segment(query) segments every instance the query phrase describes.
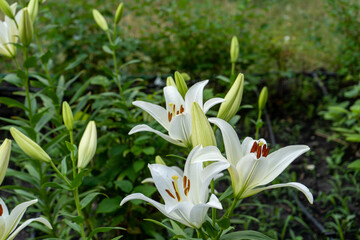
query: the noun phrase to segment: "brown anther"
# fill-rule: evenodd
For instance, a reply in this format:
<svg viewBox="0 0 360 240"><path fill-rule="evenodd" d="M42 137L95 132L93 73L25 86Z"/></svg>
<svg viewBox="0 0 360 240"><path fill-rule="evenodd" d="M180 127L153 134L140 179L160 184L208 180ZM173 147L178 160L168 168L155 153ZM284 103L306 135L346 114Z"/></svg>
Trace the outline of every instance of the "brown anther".
<svg viewBox="0 0 360 240"><path fill-rule="evenodd" d="M173 104L173 111L175 114L175 104Z"/></svg>
<svg viewBox="0 0 360 240"><path fill-rule="evenodd" d="M185 175L183 178L183 188L186 189L187 178Z"/></svg>
<svg viewBox="0 0 360 240"><path fill-rule="evenodd" d="M258 147L257 150L257 158L259 159L261 156L261 149L262 151L261 147Z"/></svg>
<svg viewBox="0 0 360 240"><path fill-rule="evenodd" d="M168 189L164 190L168 193L168 195L174 199L175 199L175 197Z"/></svg>
<svg viewBox="0 0 360 240"><path fill-rule="evenodd" d="M184 191L185 196L187 196L189 192L190 188L186 188Z"/></svg>
<svg viewBox="0 0 360 240"><path fill-rule="evenodd" d="M0 205L0 218L3 214L3 208L1 204Z"/></svg>
<svg viewBox="0 0 360 240"><path fill-rule="evenodd" d="M258 145L256 141L255 141L251 149L250 153L253 153L257 151L257 149Z"/></svg>
<svg viewBox="0 0 360 240"><path fill-rule="evenodd" d="M176 193L175 191L178 202L182 201L181 200L179 193L176 191Z"/></svg>
<svg viewBox="0 0 360 240"><path fill-rule="evenodd" d="M168 112L168 119L170 123L172 119L172 113Z"/></svg>
<svg viewBox="0 0 360 240"><path fill-rule="evenodd" d="M179 110L175 113L178 115L179 115Z"/></svg>
<svg viewBox="0 0 360 240"><path fill-rule="evenodd" d="M269 154L269 152L270 148L268 147L264 150L263 151L262 155L265 157Z"/></svg>
<svg viewBox="0 0 360 240"><path fill-rule="evenodd" d="M180 113L183 113L184 112L184 108L182 104L180 107Z"/></svg>

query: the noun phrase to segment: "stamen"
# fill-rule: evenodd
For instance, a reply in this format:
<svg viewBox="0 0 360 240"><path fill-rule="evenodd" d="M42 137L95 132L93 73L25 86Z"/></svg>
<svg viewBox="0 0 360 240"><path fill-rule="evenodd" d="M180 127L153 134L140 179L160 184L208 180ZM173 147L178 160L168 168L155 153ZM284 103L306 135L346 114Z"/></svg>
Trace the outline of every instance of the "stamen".
<svg viewBox="0 0 360 240"><path fill-rule="evenodd" d="M261 156L261 147L258 147L257 150L257 158L259 159Z"/></svg>
<svg viewBox="0 0 360 240"><path fill-rule="evenodd" d="M178 115L179 115L179 110L175 113Z"/></svg>
<svg viewBox="0 0 360 240"><path fill-rule="evenodd" d="M168 193L168 195L174 199L175 199L175 197L168 189L164 190Z"/></svg>
<svg viewBox="0 0 360 240"><path fill-rule="evenodd" d="M168 119L170 123L172 119L172 115L169 111L168 114Z"/></svg>
<svg viewBox="0 0 360 240"><path fill-rule="evenodd" d="M1 204L0 205L0 218L3 214L3 208Z"/></svg>
<svg viewBox="0 0 360 240"><path fill-rule="evenodd" d="M266 157L269 153L270 148L268 147L267 146L265 150L263 150L263 156Z"/></svg>
<svg viewBox="0 0 360 240"><path fill-rule="evenodd" d="M181 198L179 192L178 185L177 181L179 177L177 175L173 175L175 176L172 176L172 178L174 181L172 182L176 195L178 202L182 201L181 200Z"/></svg>
<svg viewBox="0 0 360 240"><path fill-rule="evenodd" d="M189 192L190 188L190 179L188 179L187 186L184 190L184 192L185 196L187 196Z"/></svg>
<svg viewBox="0 0 360 240"><path fill-rule="evenodd" d="M256 141L255 141L251 149L250 153L252 153L256 152L258 145Z"/></svg>
<svg viewBox="0 0 360 240"><path fill-rule="evenodd" d="M184 108L182 104L180 107L180 113L183 113L184 112Z"/></svg>
<svg viewBox="0 0 360 240"><path fill-rule="evenodd" d="M185 175L183 178L183 186L185 190L186 188L187 178Z"/></svg>
<svg viewBox="0 0 360 240"><path fill-rule="evenodd" d="M170 108L172 115L176 116L174 115L176 115L175 108L175 104L171 103L169 103Z"/></svg>

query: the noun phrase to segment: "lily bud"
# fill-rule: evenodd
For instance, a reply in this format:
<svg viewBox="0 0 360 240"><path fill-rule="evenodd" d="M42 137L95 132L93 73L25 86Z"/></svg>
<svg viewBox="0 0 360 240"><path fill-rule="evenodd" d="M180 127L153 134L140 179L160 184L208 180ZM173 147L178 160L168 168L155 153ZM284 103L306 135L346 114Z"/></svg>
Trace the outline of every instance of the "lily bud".
<svg viewBox="0 0 360 240"><path fill-rule="evenodd" d="M259 110L263 110L267 102L268 96L268 91L267 87L263 87L263 88L260 94L258 102Z"/></svg>
<svg viewBox="0 0 360 240"><path fill-rule="evenodd" d="M78 165L79 170L85 168L90 161L94 156L96 152L97 144L97 133L96 126L94 121L90 121L88 124L82 137L79 145L78 156L78 162L77 167Z"/></svg>
<svg viewBox="0 0 360 240"><path fill-rule="evenodd" d="M13 12L10 7L10 6L6 0L0 0L0 8L3 13L7 16L12 19L15 19L14 13Z"/></svg>
<svg viewBox="0 0 360 240"><path fill-rule="evenodd" d="M21 41L24 46L29 46L32 40L33 36L33 24L30 16L29 11L27 7L25 7L22 12L22 15L20 20L19 29L19 36Z"/></svg>
<svg viewBox="0 0 360 240"><path fill-rule="evenodd" d="M49 155L36 143L25 135L15 128L11 126L10 130L11 134L13 137L15 141L25 154L29 156L31 158L42 161L47 162L47 163L51 161L51 159Z"/></svg>
<svg viewBox="0 0 360 240"><path fill-rule="evenodd" d="M182 96L183 97L185 97L186 93L188 90L187 84L186 83L182 75L177 71L175 73L175 81L177 88L179 92Z"/></svg>
<svg viewBox="0 0 360 240"><path fill-rule="evenodd" d="M5 176L6 171L8 166L10 156L11 148L11 140L5 139L1 145L0 148L0 185L1 185Z"/></svg>
<svg viewBox="0 0 360 240"><path fill-rule="evenodd" d="M118 24L120 21L123 15L124 5L123 3L120 3L116 11L115 18L115 24Z"/></svg>
<svg viewBox="0 0 360 240"><path fill-rule="evenodd" d="M231 43L230 52L231 62L234 63L237 61L239 53L239 45L238 40L236 36L233 36Z"/></svg>
<svg viewBox="0 0 360 240"><path fill-rule="evenodd" d="M241 103L242 99L244 84L244 75L240 73L239 73L234 83L228 92L225 97L225 101L221 103L217 116L217 117L222 119L228 122L237 112Z"/></svg>
<svg viewBox="0 0 360 240"><path fill-rule="evenodd" d="M38 0L30 0L29 4L28 5L28 9L32 22L34 23L38 14L38 10L39 2Z"/></svg>
<svg viewBox="0 0 360 240"><path fill-rule="evenodd" d="M174 86L176 89L176 85L174 80L170 75L167 79L166 84L166 86Z"/></svg>
<svg viewBox="0 0 360 240"><path fill-rule="evenodd" d="M157 164L161 164L166 166L166 165L162 158L159 156L159 155L155 157L155 163Z"/></svg>
<svg viewBox="0 0 360 240"><path fill-rule="evenodd" d="M67 129L67 130L72 131L73 129L74 122L73 117L72 111L69 105L65 100L62 105L62 109L63 121Z"/></svg>
<svg viewBox="0 0 360 240"><path fill-rule="evenodd" d="M191 80L191 77L186 73L181 73L181 75L185 81L187 81Z"/></svg>
<svg viewBox="0 0 360 240"><path fill-rule="evenodd" d="M108 31L108 25L105 19L101 13L96 9L93 9L92 14L93 12L93 16L95 21L102 30L107 31Z"/></svg>
<svg viewBox="0 0 360 240"><path fill-rule="evenodd" d="M191 138L192 144L194 147L198 145L202 145L203 147L210 146L216 146L216 141L214 133L207 118L206 117L203 111L197 102L193 102L191 106Z"/></svg>

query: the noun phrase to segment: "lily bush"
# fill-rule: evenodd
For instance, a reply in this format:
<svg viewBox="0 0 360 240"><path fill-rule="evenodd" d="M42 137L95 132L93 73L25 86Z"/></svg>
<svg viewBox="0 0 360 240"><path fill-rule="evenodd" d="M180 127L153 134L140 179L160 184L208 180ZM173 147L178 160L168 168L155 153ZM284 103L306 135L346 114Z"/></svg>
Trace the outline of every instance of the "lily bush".
<svg viewBox="0 0 360 240"><path fill-rule="evenodd" d="M263 123L261 117L268 98L266 86L259 95L258 117L253 126L255 140L249 136L238 137L234 127L237 121L245 83L244 74L235 74L235 64L239 56L239 44L236 37L232 38L230 51L231 75L226 80L229 89L223 98L214 96L204 102L204 91L210 80L197 81L189 88L186 75L176 72L167 79L162 98L159 93L145 94L140 83L141 79L127 78L125 67L137 61L122 63L118 58L120 38L118 25L123 15L124 6L121 2L114 13L112 26L97 8L92 10L94 21L109 41L103 46L104 56L110 56L103 74L82 79L83 70L70 77L67 71L72 70L86 58L80 57L60 71L55 71L52 53L43 48L37 17L43 3L36 0L32 0L20 9L16 3L10 6L5 0L0 0L0 8L5 15L5 20L0 23L0 53L13 63L14 69L4 76L4 81L19 88L17 94L24 101L0 96L0 103L20 109L22 114L8 118L0 117L8 125L1 127L16 141L12 148L12 140L5 139L0 148L0 183L13 177L14 183L2 186L0 190L25 200L10 213L5 203L9 204L11 197L0 197L0 239L12 239L24 228L32 222L42 223L34 226L44 234L36 238L67 239L88 239L121 238L125 231L138 233L136 223L143 219L126 222L134 215L146 215L149 209L139 207L139 199L151 204L170 220L146 217L148 225L142 225L143 231L152 223L163 227L169 232L163 237L213 239L270 239L265 234L253 231L236 231L230 220L236 210L241 206L242 200L265 190L283 187L292 187L302 192L311 204L314 197L306 186L297 182L269 185L276 178L298 157L310 149L305 145L292 145L272 152L268 143L258 135ZM16 228L28 207L36 203L43 217L37 216L26 221ZM177 165L160 157L170 155L178 158ZM150 137L139 132L152 132L162 138ZM149 173L145 166L150 170L151 178L144 177ZM153 195L157 191L162 199Z"/></svg>

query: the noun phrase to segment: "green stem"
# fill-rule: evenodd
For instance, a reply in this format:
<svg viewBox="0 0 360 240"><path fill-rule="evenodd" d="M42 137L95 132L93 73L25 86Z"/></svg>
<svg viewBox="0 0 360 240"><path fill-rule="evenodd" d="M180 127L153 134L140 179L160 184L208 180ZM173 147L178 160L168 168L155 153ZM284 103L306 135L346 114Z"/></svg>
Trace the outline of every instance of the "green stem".
<svg viewBox="0 0 360 240"><path fill-rule="evenodd" d="M208 238L208 237L203 231L200 227L198 230L197 228L198 236L199 237L200 237L205 240L209 239Z"/></svg>
<svg viewBox="0 0 360 240"><path fill-rule="evenodd" d="M223 217L225 217L229 218L232 213L236 207L240 199L237 197L235 197L231 206L226 212ZM223 232L223 229L221 229L219 233L215 239L216 240L220 239L221 236Z"/></svg>
<svg viewBox="0 0 360 240"><path fill-rule="evenodd" d="M24 78L25 89L27 101L28 106L29 110L29 114L30 126L33 127L32 120L32 109L30 96L29 89L29 78L28 69L29 68L25 67L25 80ZM28 57L28 49L26 46L24 49L24 54L25 62L27 61Z"/></svg>
<svg viewBox="0 0 360 240"><path fill-rule="evenodd" d="M79 217L83 218L81 210L81 205L80 205L78 189L77 186L73 191L75 201L78 214ZM86 240L86 237L84 227L84 223L82 223L81 226L81 236L83 240Z"/></svg>
<svg viewBox="0 0 360 240"><path fill-rule="evenodd" d="M62 174L54 164L53 161L50 161L50 164L55 171L61 179L65 181L68 186L71 187L71 183L70 182L67 178L67 177Z"/></svg>
<svg viewBox="0 0 360 240"><path fill-rule="evenodd" d="M259 110L258 117L256 124L256 128L255 139L257 140L259 136L259 134L260 124L259 124L261 120L261 116L262 112L263 111Z"/></svg>
<svg viewBox="0 0 360 240"><path fill-rule="evenodd" d="M232 62L231 71L231 78L235 73L235 62Z"/></svg>
<svg viewBox="0 0 360 240"><path fill-rule="evenodd" d="M74 151L71 151L71 159L73 166L73 177L75 180L76 174L76 164ZM73 131L69 131L70 136L70 140L71 144L74 144L73 135Z"/></svg>
<svg viewBox="0 0 360 240"><path fill-rule="evenodd" d="M216 218L216 209L214 208L212 208L212 223L214 228L215 228ZM212 179L211 182L211 193L214 194L214 179Z"/></svg>

